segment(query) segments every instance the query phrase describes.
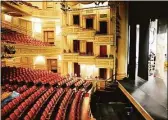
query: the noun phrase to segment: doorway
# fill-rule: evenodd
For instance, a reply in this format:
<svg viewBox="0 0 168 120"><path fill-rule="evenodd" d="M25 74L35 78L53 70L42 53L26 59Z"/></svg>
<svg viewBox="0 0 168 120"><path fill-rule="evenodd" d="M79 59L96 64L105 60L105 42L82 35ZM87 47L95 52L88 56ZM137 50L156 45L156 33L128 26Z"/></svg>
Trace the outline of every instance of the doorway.
<svg viewBox="0 0 168 120"><path fill-rule="evenodd" d="M76 25L80 25L80 19L79 15L73 15L73 24Z"/></svg>
<svg viewBox="0 0 168 120"><path fill-rule="evenodd" d="M44 42L46 42L52 45L54 45L54 31L44 31Z"/></svg>
<svg viewBox="0 0 168 120"><path fill-rule="evenodd" d="M105 21L100 21L99 26L100 24L100 34L107 34L107 22Z"/></svg>
<svg viewBox="0 0 168 120"><path fill-rule="evenodd" d="M73 40L73 52L77 53L80 52L80 41L78 40Z"/></svg>
<svg viewBox="0 0 168 120"><path fill-rule="evenodd" d="M47 59L47 66L48 70L53 72L56 73L57 73L57 59Z"/></svg>
<svg viewBox="0 0 168 120"><path fill-rule="evenodd" d="M107 57L107 46L105 45L100 45L100 57Z"/></svg>
<svg viewBox="0 0 168 120"><path fill-rule="evenodd" d="M86 54L88 55L92 55L93 53L93 42L86 42Z"/></svg>
<svg viewBox="0 0 168 120"><path fill-rule="evenodd" d="M78 63L74 63L74 74L78 75L76 76L79 77L80 77L80 65Z"/></svg>
<svg viewBox="0 0 168 120"><path fill-rule="evenodd" d="M93 18L86 18L86 29L93 29Z"/></svg>
<svg viewBox="0 0 168 120"><path fill-rule="evenodd" d="M107 77L107 69L105 68L99 68L99 77L102 79L106 79Z"/></svg>

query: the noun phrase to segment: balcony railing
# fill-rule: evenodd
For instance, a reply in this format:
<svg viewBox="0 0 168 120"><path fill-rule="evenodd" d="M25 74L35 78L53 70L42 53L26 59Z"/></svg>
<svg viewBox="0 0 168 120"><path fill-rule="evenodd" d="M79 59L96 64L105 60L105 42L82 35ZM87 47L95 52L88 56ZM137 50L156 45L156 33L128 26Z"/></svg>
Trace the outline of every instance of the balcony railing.
<svg viewBox="0 0 168 120"><path fill-rule="evenodd" d="M82 53L83 54L79 53L63 53L62 56L62 60L65 61L78 62L80 64L95 64L97 68L98 67L109 68L114 68L114 60L112 56L104 57L98 57L97 55L97 57L93 54L88 54L84 53L86 54Z"/></svg>
<svg viewBox="0 0 168 120"><path fill-rule="evenodd" d="M16 53L15 52L14 56L31 55L40 55L38 54L43 55L53 55L60 54L60 49L54 46L42 46L44 47L38 46L25 45L21 44L10 44L8 43L7 45L11 45L15 47ZM1 43L2 45L6 45L7 44L5 43Z"/></svg>
<svg viewBox="0 0 168 120"><path fill-rule="evenodd" d="M62 32L63 35L73 34L77 35L78 39L90 38L94 38L96 31L92 29L86 29L79 26L74 25L72 26L66 26L62 27L63 34Z"/></svg>
<svg viewBox="0 0 168 120"><path fill-rule="evenodd" d="M112 58L105 57L107 58L96 58L95 63L96 67L110 68L114 68L114 59Z"/></svg>
<svg viewBox="0 0 168 120"><path fill-rule="evenodd" d="M22 33L26 35L32 35L32 30L30 29L28 29L19 25L16 25L5 21L1 21L1 26L2 28L6 28L17 32Z"/></svg>
<svg viewBox="0 0 168 120"><path fill-rule="evenodd" d="M115 45L115 41L114 40L113 35L96 35L95 38L95 44L99 44L97 45L101 44L99 45L104 44L111 45Z"/></svg>

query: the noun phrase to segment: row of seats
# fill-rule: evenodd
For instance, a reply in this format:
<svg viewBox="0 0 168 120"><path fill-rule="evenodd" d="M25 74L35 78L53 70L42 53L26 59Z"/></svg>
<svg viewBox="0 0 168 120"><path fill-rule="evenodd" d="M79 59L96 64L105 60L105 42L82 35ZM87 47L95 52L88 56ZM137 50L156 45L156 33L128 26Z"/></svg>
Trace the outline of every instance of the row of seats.
<svg viewBox="0 0 168 120"><path fill-rule="evenodd" d="M20 87L17 85L15 85L5 84L2 89L3 91L4 89L6 93L7 92L15 91L19 93L21 93L25 91L25 90L29 88L25 85L24 85Z"/></svg>
<svg viewBox="0 0 168 120"><path fill-rule="evenodd" d="M34 92L35 92L37 88L38 87L34 86L30 88L25 91L21 94L19 94L21 95L17 97L5 105L1 110L1 115L2 117L5 116L18 105L23 101L30 95Z"/></svg>
<svg viewBox="0 0 168 120"><path fill-rule="evenodd" d="M18 83L32 83L36 84L41 83L45 85L46 84L52 85L52 86L56 85L61 86L65 84L66 84L67 88L68 87L72 86L74 83L76 87L82 86L81 85L86 81L79 79L71 79L62 77L60 74L51 72L44 70L34 70L29 68L25 68L19 67L18 68L14 67L2 67L2 80L3 82ZM4 74L7 72L8 72L8 74Z"/></svg>
<svg viewBox="0 0 168 120"><path fill-rule="evenodd" d="M71 117L80 120L81 109L81 105L83 101L83 95L92 84L90 82L83 80L79 79L75 79L63 78L61 75L57 74L61 79L59 80L53 77L56 73L48 72L50 71L40 70L33 70L29 68L25 68L19 67L20 68L12 67L3 67L2 70L2 78L6 81L10 81L12 82L8 84L7 82L1 85L4 86L8 87L14 85L12 86L16 88L14 90L20 93L20 95L9 102L3 107L1 109L2 115L2 119L11 120L21 119L28 120L39 119L43 120L50 119L63 120L67 119L67 116L71 116L71 111L75 110L73 114L75 116ZM59 86L52 86L52 84L45 86L47 85L39 84L33 84L25 85L27 80L28 81L33 82L33 79L39 81L44 81L44 79L49 80L56 79L57 84L59 84ZM22 82L24 82L22 87L19 86L23 84L21 84L15 85L17 84L13 83L11 83L19 80ZM78 86L83 86L80 90L75 88L80 87ZM66 86L61 86L61 85L65 85ZM24 75L26 76L24 79ZM48 83L50 82L45 82Z"/></svg>
<svg viewBox="0 0 168 120"><path fill-rule="evenodd" d="M79 116L78 112L80 112L81 107L80 103L81 105L82 100L79 98L82 98L84 94L84 92L82 91L78 91L76 94L71 106L70 111L70 115L72 116L68 119L73 120L80 120L80 116Z"/></svg>
<svg viewBox="0 0 168 120"><path fill-rule="evenodd" d="M51 46L49 43L43 42L34 38L31 37L27 35L21 34L23 33L17 33L19 32L9 30L5 28L1 28L3 29L1 30L6 32L2 32L1 36L1 40L4 42L10 43L21 44L29 45L38 46Z"/></svg>
<svg viewBox="0 0 168 120"><path fill-rule="evenodd" d="M40 85L39 87L34 85L33 86L24 91L22 94L14 99L8 103L1 109L2 119L10 120L14 120L21 119L28 120L39 119L44 120L49 119L53 119L53 117L51 118L51 115L54 114L56 120L65 120L69 114L72 118L77 118L75 119L80 120L81 109L81 105L83 101L83 96L86 91L77 90L76 95L74 90L70 88L59 88L50 86L46 86ZM70 110L67 108L71 108ZM54 110L59 109L56 111ZM40 113L40 118L39 116Z"/></svg>
<svg viewBox="0 0 168 120"><path fill-rule="evenodd" d="M44 92L46 93L42 95L31 108L28 112L26 116L25 115L24 120L30 120L35 119L36 116L38 112L42 106L48 99L52 94L52 93L56 91L54 89L52 86L51 88L46 91L48 92Z"/></svg>
<svg viewBox="0 0 168 120"><path fill-rule="evenodd" d="M61 86L66 83L70 81L72 79L64 79L58 82L59 87L60 86Z"/></svg>
<svg viewBox="0 0 168 120"><path fill-rule="evenodd" d="M40 119L42 120L46 120L47 118L50 119L51 115L52 114L55 107L59 100L62 96L64 93L66 91L61 88L60 87L51 99L47 105L44 111L43 111L42 115Z"/></svg>
<svg viewBox="0 0 168 120"><path fill-rule="evenodd" d="M74 84L76 88L77 87L78 88L79 87L86 82L83 80L81 80L79 81Z"/></svg>
<svg viewBox="0 0 168 120"><path fill-rule="evenodd" d="M40 95L44 93L46 90L46 88L44 87L42 87L35 92L20 104L19 103L19 107L18 105L14 112L12 112L6 120L15 120L19 119L22 115L24 112L25 114L26 109L34 103L35 100L36 102L36 99L40 97ZM15 112L16 111L18 112Z"/></svg>
<svg viewBox="0 0 168 120"><path fill-rule="evenodd" d="M66 86L69 87L74 84L79 80L81 79L74 79L66 83Z"/></svg>
<svg viewBox="0 0 168 120"><path fill-rule="evenodd" d="M55 120L65 120L67 108L70 101L74 93L75 92L71 89L69 89L66 94L62 101L61 102L60 107L59 105L59 109L56 116Z"/></svg>
<svg viewBox="0 0 168 120"><path fill-rule="evenodd" d="M86 81L83 85L85 89L86 90L88 90L91 86L92 88L92 82L88 81Z"/></svg>
<svg viewBox="0 0 168 120"><path fill-rule="evenodd" d="M43 70L35 70L28 68L24 68L18 67L20 68L9 67L5 67L7 68L2 68L2 81L4 81L5 83L5 81L13 83L15 82L18 83L23 82L27 83L32 82L35 84L40 83L45 84L49 83L47 84L53 85L57 83L59 81L63 80L63 78L60 74L47 71ZM4 74L7 72L8 72L8 74Z"/></svg>

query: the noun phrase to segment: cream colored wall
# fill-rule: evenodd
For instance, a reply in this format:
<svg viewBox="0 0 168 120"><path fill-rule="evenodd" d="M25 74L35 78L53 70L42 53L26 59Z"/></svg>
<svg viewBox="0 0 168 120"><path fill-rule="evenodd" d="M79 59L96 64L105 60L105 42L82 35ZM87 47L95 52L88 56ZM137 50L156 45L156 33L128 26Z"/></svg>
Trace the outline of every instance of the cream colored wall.
<svg viewBox="0 0 168 120"><path fill-rule="evenodd" d="M126 22L126 17L127 19L125 8L126 10L126 5L123 3L121 3L120 6L120 12L121 20L120 25L121 23L121 38L117 41L119 41L118 44L118 51L117 55L118 63L117 75L117 79L119 79L119 80L125 77L126 77L126 73L127 73L126 69L127 59L127 37L126 33L127 33L126 25L128 25L127 20Z"/></svg>
<svg viewBox="0 0 168 120"><path fill-rule="evenodd" d="M86 42L87 41L84 40L80 41L80 52L86 52Z"/></svg>
<svg viewBox="0 0 168 120"><path fill-rule="evenodd" d="M29 56L19 56L21 57L16 57L11 59L5 60L6 67L7 66L11 66L22 67L29 68L33 68L33 57Z"/></svg>
<svg viewBox="0 0 168 120"><path fill-rule="evenodd" d="M28 2L30 3L34 6L36 6L40 9L43 9L43 2L34 1L32 2Z"/></svg>
<svg viewBox="0 0 168 120"><path fill-rule="evenodd" d="M60 10L61 4L60 6L60 2L50 1L46 2L48 1L43 1L43 9L50 10Z"/></svg>
<svg viewBox="0 0 168 120"><path fill-rule="evenodd" d="M98 56L100 54L100 50L98 49L100 49L100 45L94 45L94 52L95 56Z"/></svg>
<svg viewBox="0 0 168 120"><path fill-rule="evenodd" d="M80 73L83 78L90 78L92 76L94 78L97 76L99 76L99 69L93 65L80 64Z"/></svg>
<svg viewBox="0 0 168 120"><path fill-rule="evenodd" d="M63 66L62 64L63 68L63 70L61 74L63 75L67 75L68 73L68 62L62 61Z"/></svg>
<svg viewBox="0 0 168 120"><path fill-rule="evenodd" d="M68 62L68 73L70 74L74 73L74 62Z"/></svg>
<svg viewBox="0 0 168 120"><path fill-rule="evenodd" d="M33 57L33 68L36 69L40 69L47 70L47 61L45 56L37 56Z"/></svg>

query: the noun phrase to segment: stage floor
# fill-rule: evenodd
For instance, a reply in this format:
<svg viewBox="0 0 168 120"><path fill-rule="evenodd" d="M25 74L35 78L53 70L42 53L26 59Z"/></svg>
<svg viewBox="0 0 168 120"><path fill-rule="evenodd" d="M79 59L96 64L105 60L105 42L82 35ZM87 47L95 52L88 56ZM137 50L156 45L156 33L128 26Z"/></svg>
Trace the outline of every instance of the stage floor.
<svg viewBox="0 0 168 120"><path fill-rule="evenodd" d="M167 74L166 72L166 76L165 80L160 79L158 78L150 77L148 81L146 81L138 77L137 77L135 81L130 80L120 81L119 81L125 88L134 98L137 102L139 102L144 109L156 120L167 120L168 118L168 114L167 116L168 111L167 104Z"/></svg>

